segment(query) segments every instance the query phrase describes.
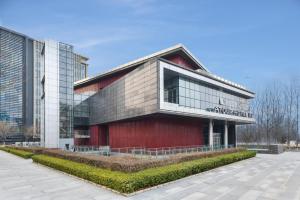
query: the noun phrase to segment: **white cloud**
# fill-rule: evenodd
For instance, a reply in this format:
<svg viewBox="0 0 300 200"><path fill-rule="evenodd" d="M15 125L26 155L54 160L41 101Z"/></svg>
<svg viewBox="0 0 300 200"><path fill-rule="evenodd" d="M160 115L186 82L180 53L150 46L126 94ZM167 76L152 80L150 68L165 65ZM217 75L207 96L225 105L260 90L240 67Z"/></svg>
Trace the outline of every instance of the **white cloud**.
<svg viewBox="0 0 300 200"><path fill-rule="evenodd" d="M80 42L74 44L75 47L79 49L89 48L100 45L105 44L111 43L119 41L131 39L129 38L118 36L109 36L111 37L94 38L86 40L84 40Z"/></svg>
<svg viewBox="0 0 300 200"><path fill-rule="evenodd" d="M146 37L144 30L140 30L140 29L132 26L122 27L109 26L104 29L103 28L91 27L86 26L83 30L93 30L91 31L85 32L87 31L77 32L76 36L70 40L70 43L73 44L76 49L86 49L94 47L101 45L105 45L114 43L118 42L122 42L130 40L134 40L139 39L143 37Z"/></svg>

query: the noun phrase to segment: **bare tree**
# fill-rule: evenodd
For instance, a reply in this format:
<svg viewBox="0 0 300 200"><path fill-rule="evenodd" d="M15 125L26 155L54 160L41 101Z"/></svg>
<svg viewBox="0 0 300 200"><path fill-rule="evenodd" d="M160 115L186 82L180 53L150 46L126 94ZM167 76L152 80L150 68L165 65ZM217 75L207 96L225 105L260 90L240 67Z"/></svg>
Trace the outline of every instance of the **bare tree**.
<svg viewBox="0 0 300 200"><path fill-rule="evenodd" d="M32 140L37 137L36 129L32 126L28 127L27 126L24 130L24 136L26 141Z"/></svg>
<svg viewBox="0 0 300 200"><path fill-rule="evenodd" d="M297 133L297 147L299 143L299 106L300 96L300 92L297 93L296 104L296 123L297 129L296 127ZM300 90L300 89L299 87L298 91Z"/></svg>
<svg viewBox="0 0 300 200"><path fill-rule="evenodd" d="M251 105L251 110L256 120L256 124L248 125L238 129L238 142L267 143L267 144L274 143L285 143L289 144L291 140L299 141L299 110L300 88L300 78L297 79L292 79L287 83L281 83L280 81L276 81L271 84L266 85L263 90L260 90L257 94Z"/></svg>
<svg viewBox="0 0 300 200"><path fill-rule="evenodd" d="M286 119L287 139L287 144L290 145L290 140L293 139L297 139L294 137L297 137L296 130L297 103L297 98L299 91L297 84L298 84L296 79L291 79L291 81L286 86L284 91L285 99L285 105Z"/></svg>
<svg viewBox="0 0 300 200"><path fill-rule="evenodd" d="M296 143L298 147L299 141L299 123L300 123L299 119L299 115L300 109L299 111L300 107L299 109L300 104L299 106L300 102L300 79L299 76L296 82L297 83L296 86L296 91L295 89L296 93L296 137L297 135L296 139Z"/></svg>
<svg viewBox="0 0 300 200"><path fill-rule="evenodd" d="M7 122L5 121L0 121L0 136L3 141L3 142L5 146L5 142L6 140L8 135L12 129L11 125Z"/></svg>

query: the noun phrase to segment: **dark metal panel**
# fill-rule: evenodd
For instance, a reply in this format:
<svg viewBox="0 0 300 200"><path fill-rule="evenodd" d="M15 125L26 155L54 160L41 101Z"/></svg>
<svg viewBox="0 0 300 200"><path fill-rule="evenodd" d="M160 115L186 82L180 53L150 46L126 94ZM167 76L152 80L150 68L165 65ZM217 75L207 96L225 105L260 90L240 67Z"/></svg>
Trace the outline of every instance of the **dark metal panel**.
<svg viewBox="0 0 300 200"><path fill-rule="evenodd" d="M228 130L228 145L231 145L236 146L236 129L235 125L229 125Z"/></svg>
<svg viewBox="0 0 300 200"><path fill-rule="evenodd" d="M24 94L25 92L24 99L24 112L25 118L24 116L25 122L25 126L28 127L33 126L33 102L34 104L33 95L33 73L34 69L33 52L33 40L26 38L25 41L25 61L26 67L25 65L24 82L25 87L24 90Z"/></svg>
<svg viewBox="0 0 300 200"><path fill-rule="evenodd" d="M154 113L158 111L158 107L157 106L158 102L157 71L157 63L155 59L153 61L145 63L116 81L115 81L89 98L90 112L90 125L101 124L119 120L131 118L145 115Z"/></svg>

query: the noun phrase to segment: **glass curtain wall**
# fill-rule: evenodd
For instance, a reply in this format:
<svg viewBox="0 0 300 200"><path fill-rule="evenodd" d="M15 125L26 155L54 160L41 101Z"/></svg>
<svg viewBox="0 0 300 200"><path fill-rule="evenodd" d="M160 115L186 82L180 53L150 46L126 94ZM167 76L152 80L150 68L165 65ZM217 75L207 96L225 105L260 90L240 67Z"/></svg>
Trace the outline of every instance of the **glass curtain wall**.
<svg viewBox="0 0 300 200"><path fill-rule="evenodd" d="M249 100L237 95L221 89L190 78L182 76L169 70L165 69L164 92L164 101L166 102L179 104L181 106L192 108L207 110L207 109L216 107L232 109L233 110L237 110L245 112L249 112Z"/></svg>
<svg viewBox="0 0 300 200"><path fill-rule="evenodd" d="M88 59L80 55L77 54L73 55L75 56L75 60L74 81L75 82L79 80L83 79L87 77L87 66L86 62Z"/></svg>
<svg viewBox="0 0 300 200"><path fill-rule="evenodd" d="M24 64L25 58L25 38L10 32L0 29L0 121L6 121L10 123L10 125L16 129L16 132L20 131L20 129L23 125L24 121L23 117L24 113L23 106L23 86L24 88L23 79L23 75L25 63Z"/></svg>
<svg viewBox="0 0 300 200"><path fill-rule="evenodd" d="M89 124L89 115L90 117L88 98L92 95L88 93L87 94L83 93L81 94L74 94L74 126L88 126Z"/></svg>
<svg viewBox="0 0 300 200"><path fill-rule="evenodd" d="M69 45L61 43L59 43L59 95L60 117L60 138L72 138L73 136L73 100L74 92L73 94L74 74L74 58L73 47Z"/></svg>
<svg viewBox="0 0 300 200"><path fill-rule="evenodd" d="M74 131L75 137L85 136L89 136L89 119L90 115L89 104L88 98L96 92L85 92L87 93L76 94L75 92L74 97Z"/></svg>
<svg viewBox="0 0 300 200"><path fill-rule="evenodd" d="M34 130L35 130L37 135L41 136L41 118L43 114L42 109L42 99L44 94L44 90L42 82L42 78L44 75L44 58L45 60L44 54L44 50L45 46L44 42L36 41L34 41L34 93L33 91L34 97L34 107L33 105L34 113L34 118L33 122L34 126Z"/></svg>

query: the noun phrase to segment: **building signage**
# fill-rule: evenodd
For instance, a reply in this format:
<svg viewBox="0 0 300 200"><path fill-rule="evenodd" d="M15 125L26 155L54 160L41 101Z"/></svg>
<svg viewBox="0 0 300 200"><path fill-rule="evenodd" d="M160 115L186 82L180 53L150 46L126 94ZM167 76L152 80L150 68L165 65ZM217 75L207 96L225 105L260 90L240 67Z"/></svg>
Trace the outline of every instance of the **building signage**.
<svg viewBox="0 0 300 200"><path fill-rule="evenodd" d="M233 110L226 108L215 107L213 108L207 108L206 111L218 113L223 114L232 115L236 116L245 117L251 118L254 116L251 113L242 111Z"/></svg>

